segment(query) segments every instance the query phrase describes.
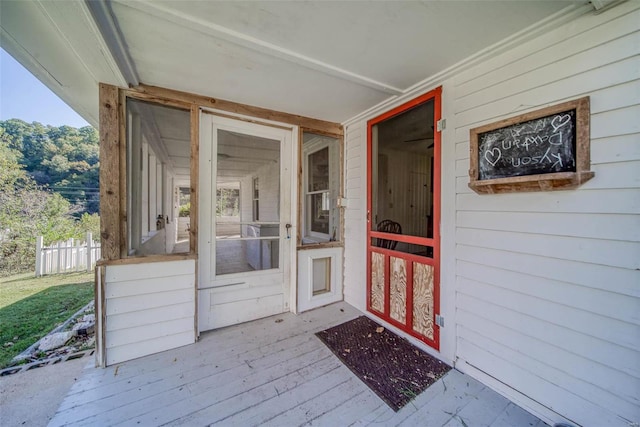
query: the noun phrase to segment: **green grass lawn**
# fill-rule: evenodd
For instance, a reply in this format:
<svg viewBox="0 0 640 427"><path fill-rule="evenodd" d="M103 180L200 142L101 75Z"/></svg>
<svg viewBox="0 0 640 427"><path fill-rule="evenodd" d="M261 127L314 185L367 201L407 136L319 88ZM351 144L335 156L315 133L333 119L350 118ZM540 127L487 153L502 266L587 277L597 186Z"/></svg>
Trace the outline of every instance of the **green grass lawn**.
<svg viewBox="0 0 640 427"><path fill-rule="evenodd" d="M80 273L53 275L37 278L33 277L33 272L9 277L0 278L0 369L8 366L13 358L66 320L93 299L94 285L94 273Z"/></svg>

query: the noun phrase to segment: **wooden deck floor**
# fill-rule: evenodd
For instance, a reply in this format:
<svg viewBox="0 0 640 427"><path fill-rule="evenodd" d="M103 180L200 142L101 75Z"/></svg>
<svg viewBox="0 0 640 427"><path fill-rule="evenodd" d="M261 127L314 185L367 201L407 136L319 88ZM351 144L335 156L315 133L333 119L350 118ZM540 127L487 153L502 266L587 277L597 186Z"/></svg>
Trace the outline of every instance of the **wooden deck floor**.
<svg viewBox="0 0 640 427"><path fill-rule="evenodd" d="M359 312L345 303L339 303L299 315L285 314L202 334L199 343L103 369L88 368L70 391L49 425L98 426L122 425L133 426L181 425L196 426L208 425L251 426L255 425L284 426L308 425L329 426L401 425L405 426L545 426L543 422L470 377L453 370L398 412L394 412L356 377L315 337L314 333L358 316Z"/></svg>

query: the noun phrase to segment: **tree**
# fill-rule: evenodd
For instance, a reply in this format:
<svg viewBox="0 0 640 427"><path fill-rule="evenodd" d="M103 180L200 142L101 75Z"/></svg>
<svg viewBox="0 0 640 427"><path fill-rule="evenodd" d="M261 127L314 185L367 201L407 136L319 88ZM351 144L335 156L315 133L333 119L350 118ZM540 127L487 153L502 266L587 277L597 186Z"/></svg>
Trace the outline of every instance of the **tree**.
<svg viewBox="0 0 640 427"><path fill-rule="evenodd" d="M74 214L78 218L84 213L97 213L99 209L99 140L97 131L90 125L79 129L68 126L45 126L36 122L30 124L18 119L10 119L5 121L0 121L0 129L7 147L15 152L16 160L39 186L43 186L59 194L72 204L81 207Z"/></svg>
<svg viewBox="0 0 640 427"><path fill-rule="evenodd" d="M18 163L21 154L10 147L10 139L1 127L0 130L0 276L33 268L35 259L35 241L37 236L42 235L46 244L74 237L81 238L86 231L99 232L99 216L85 213L77 222L74 217L80 209L58 194L43 190L25 170L24 166Z"/></svg>

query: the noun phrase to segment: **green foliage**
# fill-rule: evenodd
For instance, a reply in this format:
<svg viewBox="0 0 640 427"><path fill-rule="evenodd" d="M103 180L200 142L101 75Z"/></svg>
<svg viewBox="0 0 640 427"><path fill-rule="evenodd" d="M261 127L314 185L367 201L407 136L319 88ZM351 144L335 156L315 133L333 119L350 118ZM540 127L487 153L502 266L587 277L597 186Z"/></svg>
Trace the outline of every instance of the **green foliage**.
<svg viewBox="0 0 640 427"><path fill-rule="evenodd" d="M239 216L239 189L225 188L217 188L216 213L217 216Z"/></svg>
<svg viewBox="0 0 640 427"><path fill-rule="evenodd" d="M12 277L0 280L0 316L2 323L0 330L0 368L7 366L13 358L41 338L84 306L93 299L93 275L85 273L68 274L34 278L32 274Z"/></svg>
<svg viewBox="0 0 640 427"><path fill-rule="evenodd" d="M79 219L75 218L81 210L59 194L43 190L18 162L21 157L20 153L10 147L6 132L0 127L0 276L32 269L35 262L35 242L37 236L43 235L45 244L74 237L81 238L88 230L99 236L99 218L97 214L82 214Z"/></svg>
<svg viewBox="0 0 640 427"><path fill-rule="evenodd" d="M79 239L84 238L87 232L91 232L94 239L98 239L100 235L100 216L97 214L92 214L84 213L81 217L76 223L74 238Z"/></svg>
<svg viewBox="0 0 640 427"><path fill-rule="evenodd" d="M71 204L81 206L73 212L77 217L84 213L97 213L99 209L99 140L97 132L93 127L89 126L78 129L67 126L56 127L43 125L36 122L30 124L18 119L11 119L0 122L0 138L6 143L8 148L18 153L16 160L33 179L38 186L46 186L52 190L59 193Z"/></svg>
<svg viewBox="0 0 640 427"><path fill-rule="evenodd" d="M180 206L179 209L179 217L189 217L190 215L190 202L188 202L185 204Z"/></svg>

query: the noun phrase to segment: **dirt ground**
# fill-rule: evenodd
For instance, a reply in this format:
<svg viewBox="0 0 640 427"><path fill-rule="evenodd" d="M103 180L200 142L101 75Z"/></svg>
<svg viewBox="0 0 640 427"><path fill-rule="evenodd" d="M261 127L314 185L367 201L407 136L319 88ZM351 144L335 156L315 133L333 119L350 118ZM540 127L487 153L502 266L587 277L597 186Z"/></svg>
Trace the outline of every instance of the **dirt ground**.
<svg viewBox="0 0 640 427"><path fill-rule="evenodd" d="M81 358L33 369L28 371L0 377L0 426L46 426L54 415L73 384L79 379L85 367L94 364L93 356Z"/></svg>

